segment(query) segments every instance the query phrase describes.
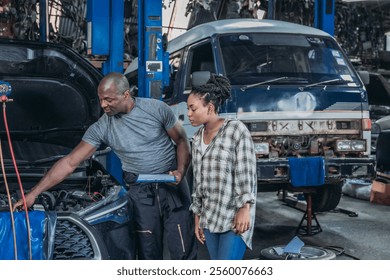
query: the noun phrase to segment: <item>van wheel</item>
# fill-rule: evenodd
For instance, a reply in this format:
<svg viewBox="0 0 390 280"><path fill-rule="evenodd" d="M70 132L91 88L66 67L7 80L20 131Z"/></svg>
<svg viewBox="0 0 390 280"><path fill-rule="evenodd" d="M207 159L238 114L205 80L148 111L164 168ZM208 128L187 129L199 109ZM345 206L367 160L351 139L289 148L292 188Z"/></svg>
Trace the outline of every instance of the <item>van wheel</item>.
<svg viewBox="0 0 390 280"><path fill-rule="evenodd" d="M329 184L322 186L324 187L319 187L319 188L315 194L312 194L312 208L314 212L324 212L328 211L333 210L336 208L340 201L342 193L342 183L338 184Z"/></svg>
<svg viewBox="0 0 390 280"><path fill-rule="evenodd" d="M330 260L336 258L336 254L333 252L324 248L312 246L303 246L299 255L286 255L282 254L280 255L276 252L283 251L285 246L274 246L261 250L261 254L265 259L272 260Z"/></svg>

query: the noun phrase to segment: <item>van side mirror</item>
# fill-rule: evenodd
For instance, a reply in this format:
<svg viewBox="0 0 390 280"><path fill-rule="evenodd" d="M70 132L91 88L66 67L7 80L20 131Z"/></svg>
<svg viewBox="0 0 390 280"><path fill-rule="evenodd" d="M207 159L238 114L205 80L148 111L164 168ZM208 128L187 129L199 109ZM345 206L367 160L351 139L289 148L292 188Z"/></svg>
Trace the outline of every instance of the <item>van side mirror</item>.
<svg viewBox="0 0 390 280"><path fill-rule="evenodd" d="M367 71L358 71L358 73L364 85L369 85L370 81L369 72Z"/></svg>
<svg viewBox="0 0 390 280"><path fill-rule="evenodd" d="M193 72L191 76L191 82L192 86L198 86L206 84L208 80L209 80L211 76L211 72L207 71L195 71L197 72Z"/></svg>

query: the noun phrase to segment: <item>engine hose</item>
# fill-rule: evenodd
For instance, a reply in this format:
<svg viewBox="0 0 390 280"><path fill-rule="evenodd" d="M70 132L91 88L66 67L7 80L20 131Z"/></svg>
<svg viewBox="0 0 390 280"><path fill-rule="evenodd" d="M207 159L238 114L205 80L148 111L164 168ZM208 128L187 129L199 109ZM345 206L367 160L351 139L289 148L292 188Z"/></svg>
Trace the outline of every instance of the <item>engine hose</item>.
<svg viewBox="0 0 390 280"><path fill-rule="evenodd" d="M27 235L28 241L29 259L32 260L32 248L31 241L30 222L28 212L28 210L23 187L18 169L14 153L7 121L6 110L6 102L3 101L3 115L5 128L8 140L9 147L11 155L17 178L21 193L26 219Z"/></svg>
<svg viewBox="0 0 390 280"><path fill-rule="evenodd" d="M14 220L13 210L11 197L6 175L4 164L4 159L3 155L1 141L1 137L0 140L0 160L2 169L3 179L4 177L4 182L6 189L9 207L10 209L10 213L12 229L13 237L14 253L14 257L16 261L18 259L17 250L17 245L16 232Z"/></svg>

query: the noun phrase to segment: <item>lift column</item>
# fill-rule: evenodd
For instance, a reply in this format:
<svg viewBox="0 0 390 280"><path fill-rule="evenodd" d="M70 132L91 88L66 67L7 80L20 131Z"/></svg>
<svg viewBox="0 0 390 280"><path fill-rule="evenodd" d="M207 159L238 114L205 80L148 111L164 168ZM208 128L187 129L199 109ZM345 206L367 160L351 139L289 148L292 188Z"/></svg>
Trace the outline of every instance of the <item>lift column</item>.
<svg viewBox="0 0 390 280"><path fill-rule="evenodd" d="M88 44L88 54L107 56L107 60L102 65L102 72L105 75L111 72L116 72L123 73L124 43L124 0L88 0L87 4ZM111 151L107 156L107 169L119 182L123 182L121 164L119 158Z"/></svg>
<svg viewBox="0 0 390 280"><path fill-rule="evenodd" d="M335 4L335 0L316 0L315 3L315 10L314 27L315 27L324 31L328 33L333 36L334 34L334 22Z"/></svg>
<svg viewBox="0 0 390 280"><path fill-rule="evenodd" d="M138 62L138 96L158 99L162 99L163 88L167 85L169 72L168 67L168 55L165 51L166 45L166 39L162 34L162 0L138 0Z"/></svg>

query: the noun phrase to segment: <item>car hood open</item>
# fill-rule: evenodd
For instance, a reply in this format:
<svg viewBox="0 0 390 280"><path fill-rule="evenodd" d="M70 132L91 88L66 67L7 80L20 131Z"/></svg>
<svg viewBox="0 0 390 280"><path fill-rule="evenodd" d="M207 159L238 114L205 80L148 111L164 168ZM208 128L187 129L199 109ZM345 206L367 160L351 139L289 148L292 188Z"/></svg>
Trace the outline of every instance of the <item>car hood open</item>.
<svg viewBox="0 0 390 280"><path fill-rule="evenodd" d="M101 72L88 61L69 47L63 45L28 41L0 40L0 83L9 83L12 89L7 97L13 101L6 102L6 118L12 140L26 149L44 149L51 146L60 146L70 148L74 147L80 140L86 129L101 116L101 110L97 93L98 84L102 76ZM0 134L2 142L7 141L3 112L0 117ZM54 155L47 151L43 157ZM53 149L54 154L59 154L57 149ZM25 147L26 142L32 144ZM43 142L48 146L42 146Z"/></svg>

